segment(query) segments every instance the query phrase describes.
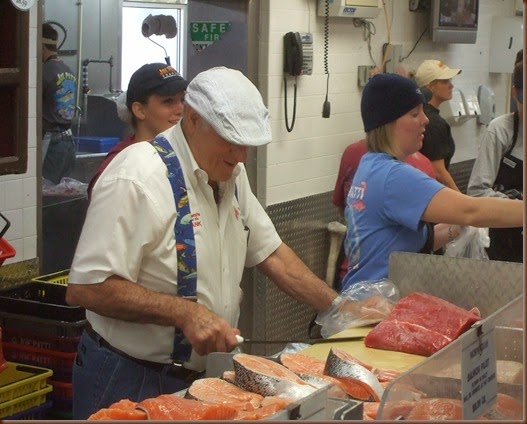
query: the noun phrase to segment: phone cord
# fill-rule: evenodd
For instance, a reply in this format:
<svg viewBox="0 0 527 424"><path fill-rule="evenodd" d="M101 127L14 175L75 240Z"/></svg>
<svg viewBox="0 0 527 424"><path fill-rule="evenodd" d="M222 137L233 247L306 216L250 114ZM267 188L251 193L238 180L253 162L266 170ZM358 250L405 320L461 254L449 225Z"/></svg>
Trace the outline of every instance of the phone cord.
<svg viewBox="0 0 527 424"><path fill-rule="evenodd" d="M284 100L285 120L286 128L288 132L292 131L294 127L296 116L297 91L297 77L295 77L294 88L294 93L293 114L292 119L291 126L289 126L288 118L287 95L287 79L285 73L284 76Z"/></svg>

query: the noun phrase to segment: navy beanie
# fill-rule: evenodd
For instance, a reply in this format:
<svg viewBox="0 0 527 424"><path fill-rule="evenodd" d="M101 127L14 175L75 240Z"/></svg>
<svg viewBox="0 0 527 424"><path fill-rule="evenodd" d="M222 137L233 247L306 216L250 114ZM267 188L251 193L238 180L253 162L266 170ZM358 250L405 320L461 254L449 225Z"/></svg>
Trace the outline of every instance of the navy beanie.
<svg viewBox="0 0 527 424"><path fill-rule="evenodd" d="M402 116L412 109L420 104L425 103L425 98L414 80L402 76L397 74L384 73L374 75L365 86L362 94L361 105L361 113L365 131L367 132L374 129L394 121Z"/></svg>

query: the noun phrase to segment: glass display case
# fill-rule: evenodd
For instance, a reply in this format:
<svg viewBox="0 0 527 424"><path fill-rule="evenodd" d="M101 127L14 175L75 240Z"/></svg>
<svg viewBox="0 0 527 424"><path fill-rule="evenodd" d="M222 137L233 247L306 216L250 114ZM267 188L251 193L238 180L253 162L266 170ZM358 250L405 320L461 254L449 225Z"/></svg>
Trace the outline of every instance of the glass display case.
<svg viewBox="0 0 527 424"><path fill-rule="evenodd" d="M378 410L377 419L384 420L441 420L445 419L458 420L486 419L495 420L525 420L523 413L524 392L523 385L524 321L523 317L524 299L521 295L491 315L475 324L463 335L446 347L401 375L386 388Z"/></svg>

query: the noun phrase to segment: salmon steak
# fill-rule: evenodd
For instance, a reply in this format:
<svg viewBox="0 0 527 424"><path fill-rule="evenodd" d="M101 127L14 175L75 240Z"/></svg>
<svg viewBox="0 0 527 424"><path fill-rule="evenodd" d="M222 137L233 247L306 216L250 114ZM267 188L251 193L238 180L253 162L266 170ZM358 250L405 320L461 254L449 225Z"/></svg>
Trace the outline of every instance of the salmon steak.
<svg viewBox="0 0 527 424"><path fill-rule="evenodd" d="M283 353L279 355L279 360L282 365L294 372L298 374L323 374L325 366L325 361L308 356L301 353Z"/></svg>
<svg viewBox="0 0 527 424"><path fill-rule="evenodd" d="M246 410L250 411L260 407L263 399L262 395L246 391L227 381L217 378L203 378L194 381L187 390L185 397L213 404L223 404L231 406L237 409Z"/></svg>
<svg viewBox="0 0 527 424"><path fill-rule="evenodd" d="M278 357L281 363L296 374L307 383L319 389L331 384L335 385L337 389L330 389L332 397L341 398L347 397L343 383L337 379L324 374L324 370L326 362L322 360L299 353L283 353Z"/></svg>
<svg viewBox="0 0 527 424"><path fill-rule="evenodd" d="M236 409L227 405L217 404L208 404L197 400L187 399L174 395L161 395L157 397L144 400L137 404L137 408L145 412L148 420L231 420L238 414Z"/></svg>
<svg viewBox="0 0 527 424"><path fill-rule="evenodd" d="M368 401L379 402L383 394L384 390L377 378L373 373L366 368L355 361L356 359L341 349L335 347L331 347L326 362L324 373L339 380L343 384L343 388L350 397L364 401Z"/></svg>
<svg viewBox="0 0 527 424"><path fill-rule="evenodd" d="M238 353L233 356L233 360L235 375L235 384L242 389L265 396L275 396L280 395L297 399L306 396L316 390L315 388L303 380L292 371L280 364L269 359L242 353Z"/></svg>

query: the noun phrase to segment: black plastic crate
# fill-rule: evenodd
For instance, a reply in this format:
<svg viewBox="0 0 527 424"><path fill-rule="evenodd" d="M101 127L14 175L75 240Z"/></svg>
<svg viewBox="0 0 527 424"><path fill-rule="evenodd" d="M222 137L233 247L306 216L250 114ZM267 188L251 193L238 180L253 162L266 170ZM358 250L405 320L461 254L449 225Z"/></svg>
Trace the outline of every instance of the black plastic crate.
<svg viewBox="0 0 527 424"><path fill-rule="evenodd" d="M77 306L68 306L65 301L66 286L32 281L11 288L0 290L0 309L5 312L28 315L48 319L58 320L71 322L85 319L85 309Z"/></svg>
<svg viewBox="0 0 527 424"><path fill-rule="evenodd" d="M37 335L56 337L77 337L81 336L86 323L86 319L73 322L54 320L31 316L23 314L16 314L5 312L0 309L0 327L13 329Z"/></svg>

